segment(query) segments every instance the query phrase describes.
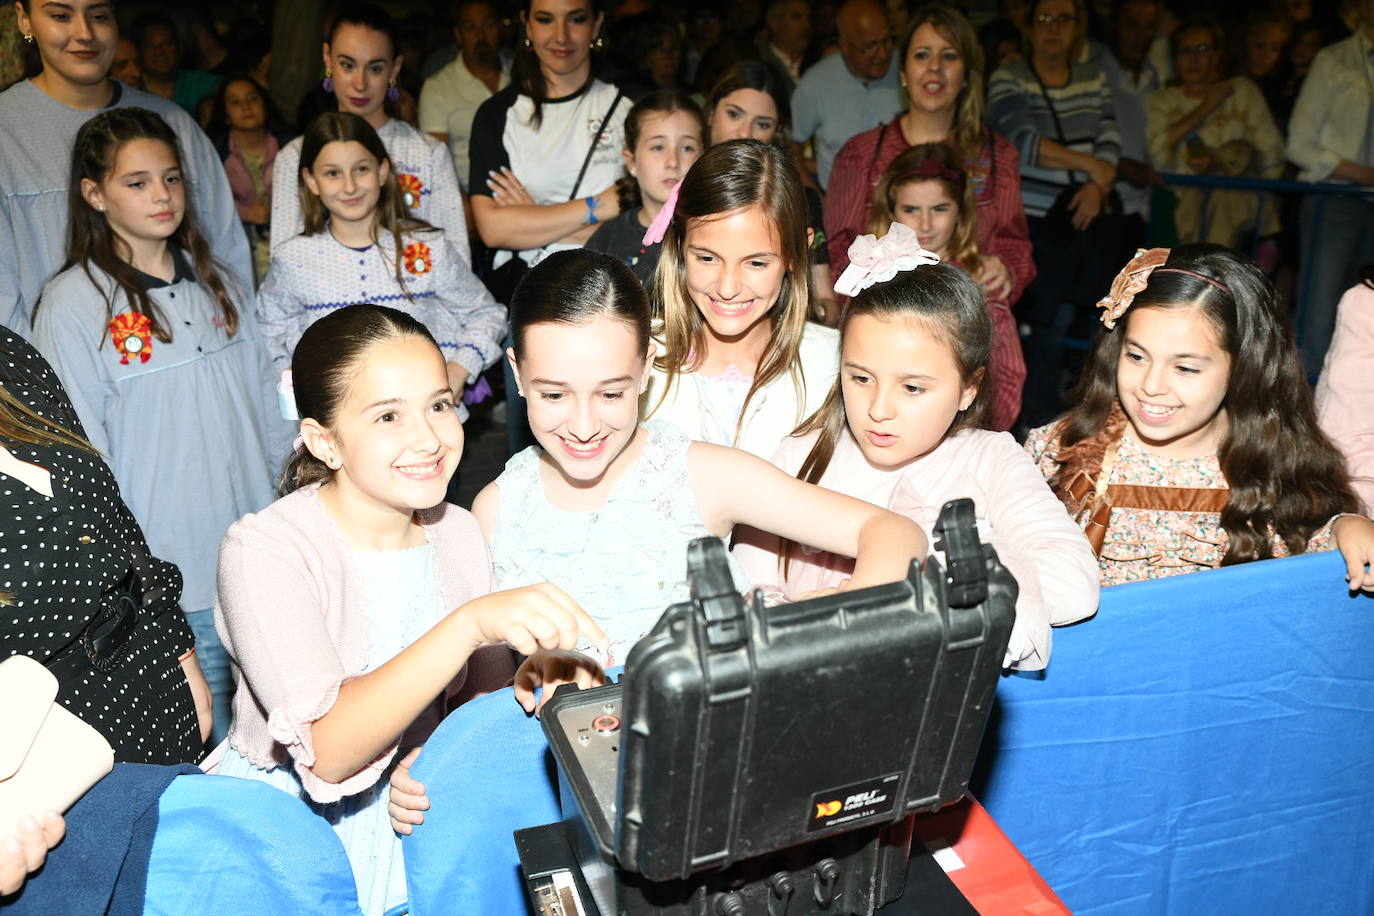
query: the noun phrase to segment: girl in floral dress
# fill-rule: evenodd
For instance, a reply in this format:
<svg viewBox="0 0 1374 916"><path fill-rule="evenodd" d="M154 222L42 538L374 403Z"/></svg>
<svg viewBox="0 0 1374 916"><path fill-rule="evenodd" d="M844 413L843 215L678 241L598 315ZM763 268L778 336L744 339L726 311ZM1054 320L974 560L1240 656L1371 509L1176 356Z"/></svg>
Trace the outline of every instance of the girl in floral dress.
<svg viewBox="0 0 1374 916"><path fill-rule="evenodd" d="M1304 378L1286 313L1280 308L1273 287L1257 267L1221 245L1195 244L1172 249L1142 250L1118 275L1108 296L1100 301L1105 329L1098 337L1070 412L1031 433L1026 446L1055 491L1080 523L1097 553L1104 586L1333 547L1342 551L1351 590L1374 590L1374 523L1360 516L1341 455L1317 425L1312 396Z"/></svg>
<svg viewBox="0 0 1374 916"><path fill-rule="evenodd" d="M302 138L299 189L306 230L274 250L272 267L258 294L259 314L269 353L277 370L288 369L291 354L306 328L329 312L354 304L381 304L409 312L430 330L444 354L455 394L498 359L505 330L505 312L471 271L463 254L442 230L408 215L389 154L371 125L357 115L333 112L320 115Z"/></svg>

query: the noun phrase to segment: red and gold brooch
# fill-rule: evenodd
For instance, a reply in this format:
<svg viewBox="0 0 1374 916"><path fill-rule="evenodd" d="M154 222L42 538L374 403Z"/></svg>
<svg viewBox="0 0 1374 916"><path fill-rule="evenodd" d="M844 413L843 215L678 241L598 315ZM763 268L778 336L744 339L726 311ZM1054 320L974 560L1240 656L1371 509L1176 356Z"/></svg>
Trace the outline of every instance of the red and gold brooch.
<svg viewBox="0 0 1374 916"><path fill-rule="evenodd" d="M429 272L432 268L431 250L425 243L413 242L405 248L403 253L405 269L414 274L423 274Z"/></svg>
<svg viewBox="0 0 1374 916"><path fill-rule="evenodd" d="M423 185L416 175L401 173L397 175L398 184L402 193L404 203L407 208L412 210L418 207L421 200Z"/></svg>
<svg viewBox="0 0 1374 916"><path fill-rule="evenodd" d="M149 319L145 314L131 311L117 315L109 323L112 341L121 358L119 363L128 365L131 357L137 357L143 364L150 360L152 353L152 337Z"/></svg>

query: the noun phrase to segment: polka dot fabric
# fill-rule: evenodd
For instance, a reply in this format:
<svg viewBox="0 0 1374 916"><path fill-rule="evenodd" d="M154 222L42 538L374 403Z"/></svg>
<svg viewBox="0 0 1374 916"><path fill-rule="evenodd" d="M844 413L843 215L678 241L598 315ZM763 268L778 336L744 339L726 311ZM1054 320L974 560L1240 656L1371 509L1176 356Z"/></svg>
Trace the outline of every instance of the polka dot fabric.
<svg viewBox="0 0 1374 916"><path fill-rule="evenodd" d="M13 600L0 608L0 658L25 653L46 665L60 681L59 701L110 741L117 761L162 764L194 762L201 754L195 703L177 658L193 645L193 637L178 606L182 580L176 566L149 556L142 533L122 500L112 473L97 454L66 446L36 445L0 438L16 459L48 469L52 476L52 498L0 473L0 590ZM25 340L0 327L0 385L39 415L80 432L77 416L50 367ZM97 672L86 657L79 636L102 607L107 593L120 583L135 564L141 576L144 597L136 630L110 672Z"/></svg>

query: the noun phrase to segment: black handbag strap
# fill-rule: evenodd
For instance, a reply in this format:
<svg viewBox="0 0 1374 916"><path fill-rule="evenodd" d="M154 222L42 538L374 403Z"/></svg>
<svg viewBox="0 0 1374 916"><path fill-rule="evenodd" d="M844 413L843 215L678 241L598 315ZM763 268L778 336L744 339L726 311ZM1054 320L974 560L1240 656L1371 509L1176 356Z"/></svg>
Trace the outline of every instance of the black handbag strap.
<svg viewBox="0 0 1374 916"><path fill-rule="evenodd" d="M602 120L592 140L591 144L582 164L569 199L570 201L577 199L580 186L601 138L614 112L623 96L623 92L618 89L611 105Z"/></svg>
<svg viewBox="0 0 1374 916"><path fill-rule="evenodd" d="M1028 62L1027 66L1035 77L1054 122L1058 142L1067 149L1068 145L1063 131L1061 122L1054 104L1046 86L1033 64ZM1066 169L1070 185L1076 184L1077 180L1073 171ZM1070 81L1072 81L1072 70L1070 70Z"/></svg>

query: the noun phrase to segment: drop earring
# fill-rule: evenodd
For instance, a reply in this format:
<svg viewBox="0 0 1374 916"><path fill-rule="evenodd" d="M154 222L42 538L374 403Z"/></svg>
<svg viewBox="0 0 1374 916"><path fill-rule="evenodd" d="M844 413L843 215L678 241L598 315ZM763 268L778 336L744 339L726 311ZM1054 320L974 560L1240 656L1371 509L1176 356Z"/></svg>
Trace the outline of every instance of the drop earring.
<svg viewBox="0 0 1374 916"><path fill-rule="evenodd" d="M322 82L322 88L327 93L333 93L334 89L334 84L331 70L327 68L326 73Z"/></svg>
<svg viewBox="0 0 1374 916"><path fill-rule="evenodd" d="M400 92L394 79L389 82L389 87L387 91L387 99L394 103L400 100Z"/></svg>
<svg viewBox="0 0 1374 916"><path fill-rule="evenodd" d="M605 41L599 34L591 45L595 50L600 51L605 48Z"/></svg>
<svg viewBox="0 0 1374 916"><path fill-rule="evenodd" d="M532 47L532 41L527 35L523 40L523 46L528 49Z"/></svg>
<svg viewBox="0 0 1374 916"><path fill-rule="evenodd" d="M32 34L24 34L22 37L25 44L32 45L36 42Z"/></svg>

